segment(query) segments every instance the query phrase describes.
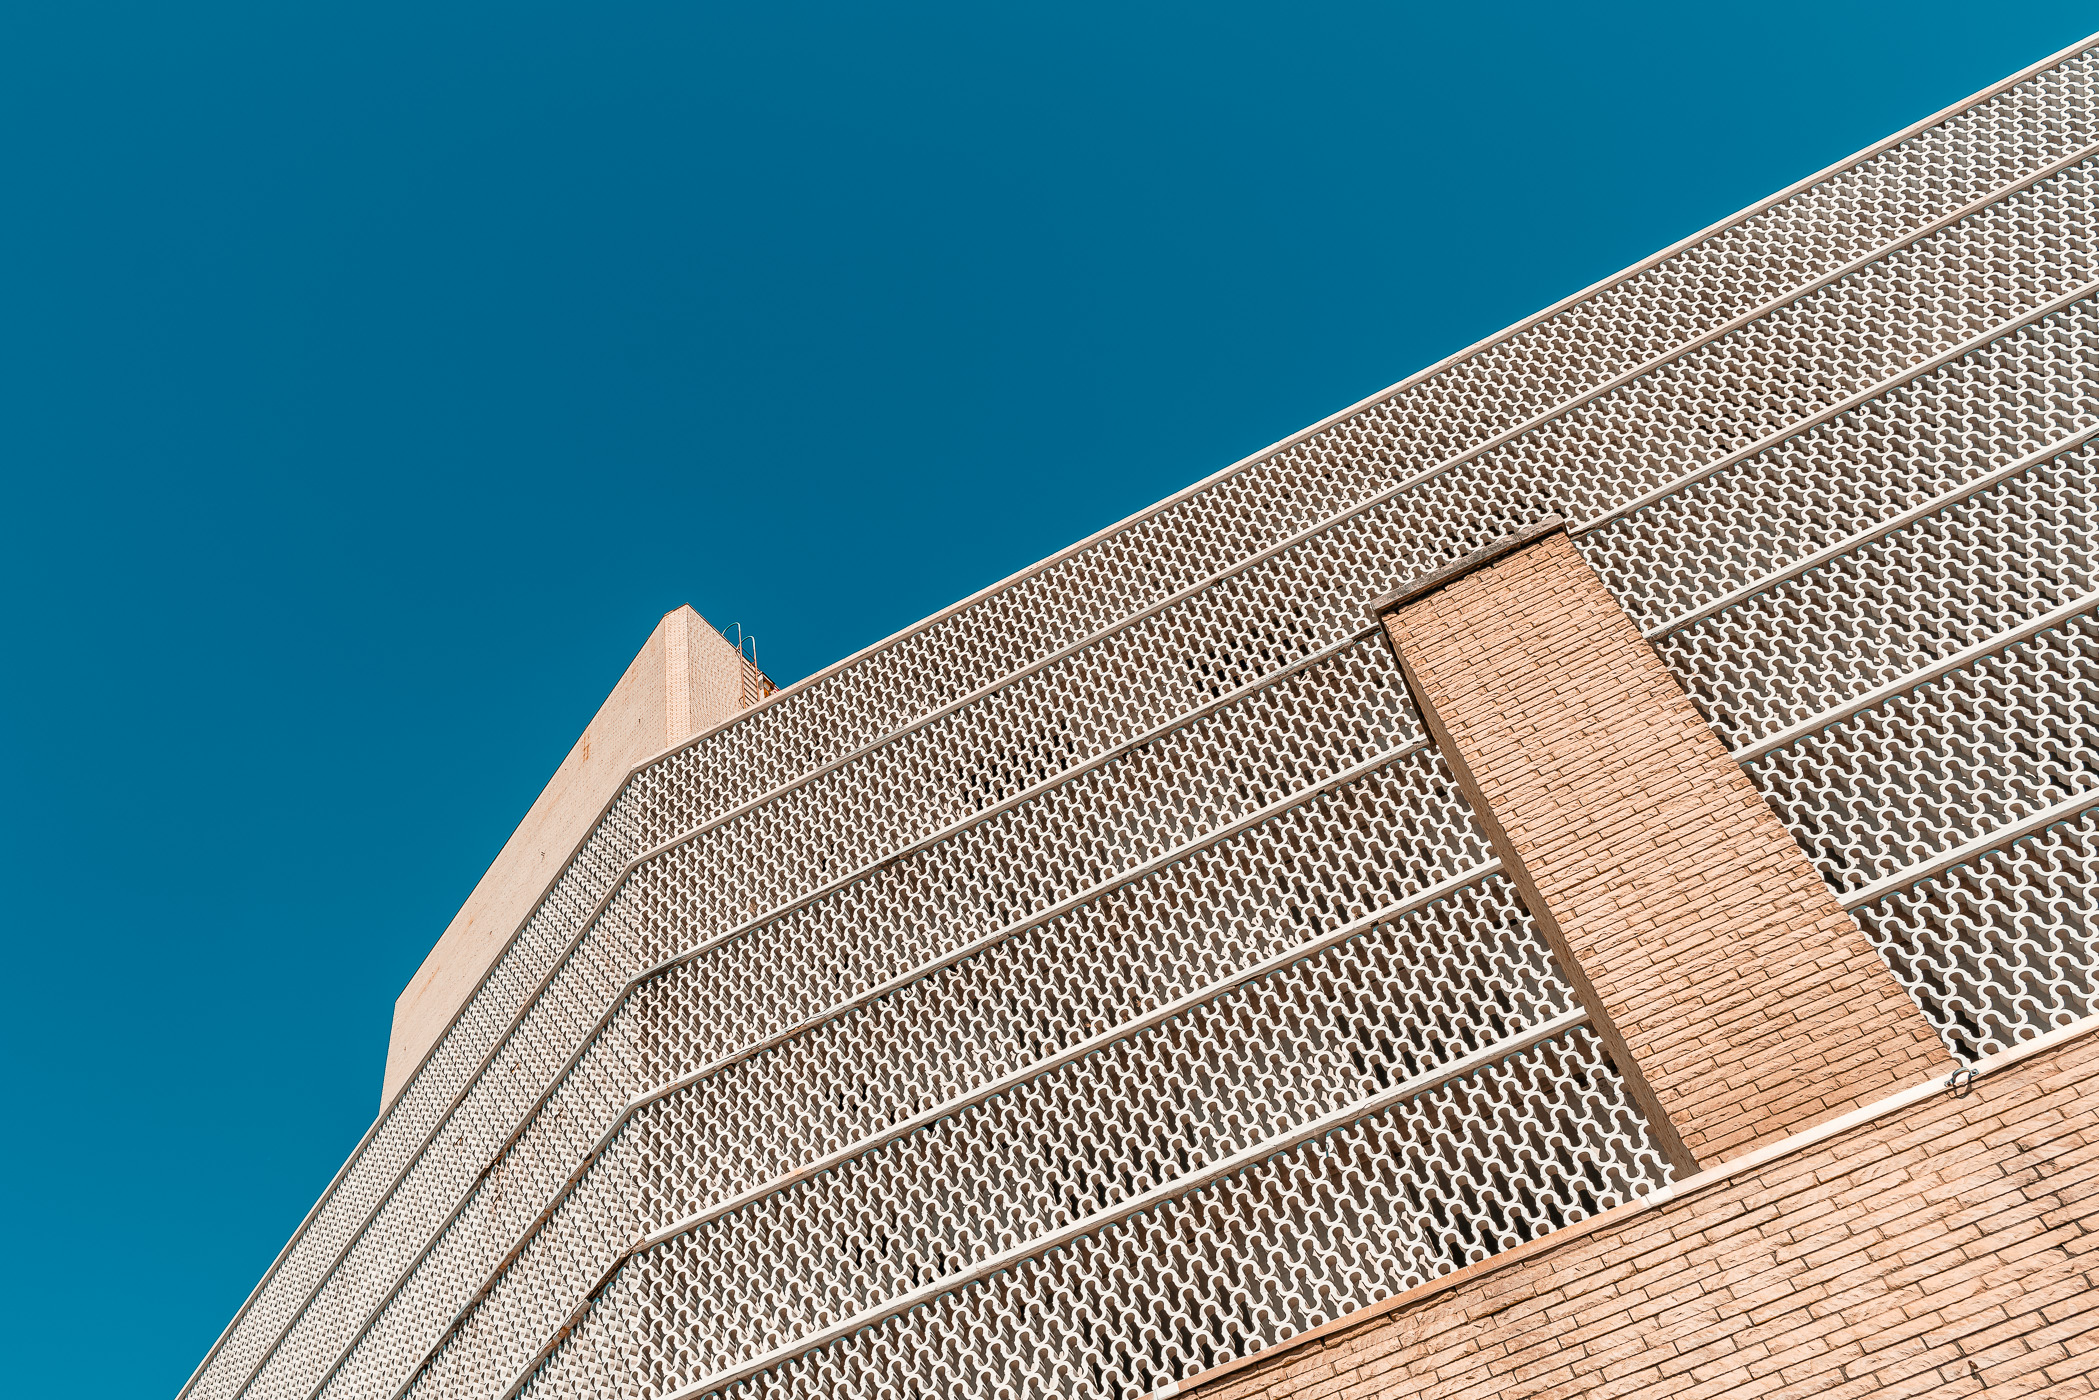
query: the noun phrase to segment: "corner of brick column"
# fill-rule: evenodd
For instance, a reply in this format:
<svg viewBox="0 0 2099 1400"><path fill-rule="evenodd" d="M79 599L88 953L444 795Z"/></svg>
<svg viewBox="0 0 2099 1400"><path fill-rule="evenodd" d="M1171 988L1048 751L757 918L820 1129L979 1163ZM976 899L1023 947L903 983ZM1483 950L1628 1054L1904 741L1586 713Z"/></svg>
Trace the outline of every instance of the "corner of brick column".
<svg viewBox="0 0 2099 1400"><path fill-rule="evenodd" d="M1949 1059L1934 1033L1659 658L1553 519L1411 584L1373 606L1429 729L1678 1169L1712 1165L1943 1070Z"/></svg>

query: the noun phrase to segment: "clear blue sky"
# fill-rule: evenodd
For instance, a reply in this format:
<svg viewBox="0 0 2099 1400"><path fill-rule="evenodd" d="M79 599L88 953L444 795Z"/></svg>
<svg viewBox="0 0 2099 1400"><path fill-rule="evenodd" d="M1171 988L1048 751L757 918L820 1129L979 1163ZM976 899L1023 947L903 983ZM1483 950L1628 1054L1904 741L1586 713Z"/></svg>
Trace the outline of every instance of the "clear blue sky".
<svg viewBox="0 0 2099 1400"><path fill-rule="evenodd" d="M79 0L0 16L0 533L5 585L6 1134L0 1240L10 1394L168 1396L180 1384L375 1112L392 1000L659 615L682 601L756 633L775 677L801 676L2099 27L2099 7L2062 4L1457 5L906 7L111 4Z"/></svg>

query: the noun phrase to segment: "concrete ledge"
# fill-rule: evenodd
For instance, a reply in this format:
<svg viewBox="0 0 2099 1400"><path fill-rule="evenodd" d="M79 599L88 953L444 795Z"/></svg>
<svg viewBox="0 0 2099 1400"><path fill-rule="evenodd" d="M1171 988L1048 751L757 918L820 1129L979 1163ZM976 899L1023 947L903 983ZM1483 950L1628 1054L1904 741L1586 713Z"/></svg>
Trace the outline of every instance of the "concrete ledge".
<svg viewBox="0 0 2099 1400"><path fill-rule="evenodd" d="M1860 1135L1883 1120L1944 1099L1967 1099L1980 1082L2066 1049L2099 1032L2099 1016L2092 1016L1983 1060L1949 1077L1931 1077L1869 1104L1675 1182L1648 1195L1407 1290L1298 1335L1281 1344L1220 1365L1187 1380L1157 1387L1154 1398L1214 1393L1227 1382L1257 1370L1284 1367L1347 1334L1368 1331L1387 1318L1427 1305L1497 1274L1535 1264L1543 1269L1546 1257L1602 1235L1628 1228L1652 1214L1688 1206L1693 1199L1755 1172L1851 1135ZM1678 1235L1693 1228L1688 1223L1673 1229ZM1851 1149L1853 1154L1872 1151L1863 1145Z"/></svg>
<svg viewBox="0 0 2099 1400"><path fill-rule="evenodd" d="M1554 514L1508 534L1453 562L1403 583L1393 590L1372 601L1367 607L1368 619L1378 624L1385 613L1443 587L1549 535L1568 530L1569 524L1565 517Z"/></svg>

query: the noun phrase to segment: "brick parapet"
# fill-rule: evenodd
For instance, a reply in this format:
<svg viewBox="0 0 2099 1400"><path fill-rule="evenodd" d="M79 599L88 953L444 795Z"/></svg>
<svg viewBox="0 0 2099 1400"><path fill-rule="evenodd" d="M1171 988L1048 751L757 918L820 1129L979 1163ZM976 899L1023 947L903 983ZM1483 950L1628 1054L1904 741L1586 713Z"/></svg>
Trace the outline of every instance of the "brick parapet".
<svg viewBox="0 0 2099 1400"><path fill-rule="evenodd" d="M1537 1400L1565 1396L2089 1395L2099 1382L2099 1017L1984 1063L1962 1098L1937 1077L1632 1202L1179 1386L1178 1395L1206 1400L1488 1400Z"/></svg>
<svg viewBox="0 0 2099 1400"><path fill-rule="evenodd" d="M1562 530L1549 530L1475 566L1446 572L1432 590L1403 592L1382 618L1429 728L1680 1169L1710 1164L1877 1098L1897 1085L1950 1067L1944 1048L1768 806Z"/></svg>

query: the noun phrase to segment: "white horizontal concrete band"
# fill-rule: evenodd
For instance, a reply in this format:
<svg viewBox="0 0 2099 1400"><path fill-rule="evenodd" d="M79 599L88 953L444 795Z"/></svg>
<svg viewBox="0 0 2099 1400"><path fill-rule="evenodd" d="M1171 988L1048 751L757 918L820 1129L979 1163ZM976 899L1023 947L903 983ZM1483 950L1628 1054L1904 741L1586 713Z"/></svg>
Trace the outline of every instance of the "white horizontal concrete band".
<svg viewBox="0 0 2099 1400"><path fill-rule="evenodd" d="M1347 942L1382 923L1405 917L1502 872L1501 862L1495 858L1405 900L1395 902L1314 939L1310 939L1165 1004L947 1101L642 1237L624 1251L606 1268L582 1301L501 1396L510 1400L581 1319L619 1270L634 1257L929 1126L954 1113L982 1103L1017 1086L1085 1058L1122 1039L1167 1022L1305 958ZM621 1124L635 1111L663 1095L654 1093L634 1102L621 1117ZM405 1400L415 1376L396 1393L395 1400ZM417 1368L418 1375L442 1345L442 1340ZM463 1308L444 1340L465 1320Z"/></svg>
<svg viewBox="0 0 2099 1400"><path fill-rule="evenodd" d="M1721 614L1782 584L1957 505L2025 472L2086 445L2099 433L2099 424L2078 431L2038 451L1988 471L1936 495L1929 500L1854 533L1642 633L1650 641L1658 641L1682 629Z"/></svg>
<svg viewBox="0 0 2099 1400"><path fill-rule="evenodd" d="M1213 1162L1168 1182L881 1304L665 1395L661 1400L695 1400L1008 1269L1106 1227L1193 1192L1281 1153L1302 1145L1520 1053L1589 1021L1586 1011L1577 1010L1550 1019L1457 1060Z"/></svg>
<svg viewBox="0 0 2099 1400"><path fill-rule="evenodd" d="M637 988L671 970L853 884L887 866L933 846L1201 720L1225 710L1376 637L1378 629L1366 628L1190 711L782 904L773 906L719 934L634 974L620 987L585 1037L558 1069L441 1224L326 1374L333 1375L430 1250L505 1152L509 1152ZM711 828L712 823L666 840L634 857L616 876L547 973L522 1002L516 1015L364 1216L235 1393L244 1394L330 1277L339 1267L508 1042L633 876L648 864ZM1411 752L1427 747L1426 739L1413 742ZM1401 751L1395 748L1382 761L1394 761Z"/></svg>
<svg viewBox="0 0 2099 1400"><path fill-rule="evenodd" d="M2018 820L1839 897L1840 904L1848 911L1866 907L1928 879L2012 845L2060 823L2075 818L2099 804L2099 786L2091 790L2064 799L2025 818Z"/></svg>
<svg viewBox="0 0 2099 1400"><path fill-rule="evenodd" d="M1893 698L1972 666L1975 662L2062 625L2099 608L2099 591L2094 589L2058 607L1821 712L1801 722L1733 751L1736 760L1745 765L1758 761L1832 725L1875 708Z"/></svg>
<svg viewBox="0 0 2099 1400"><path fill-rule="evenodd" d="M2071 46L1763 200L1580 292L1216 473L1157 504L1135 514L777 693L755 709L785 700L871 656L1069 558L1316 435L1494 345L1502 343L1596 295L1663 264L1683 252L1782 203L2087 50L2098 36ZM348 1157L183 1387L186 1396L252 1308L408 1088L428 1064L445 1037L441 1034ZM1985 204L2065 169L2089 155L2081 152L2051 164L1984 200ZM635 766L634 774L726 727L718 726ZM1946 221L1940 220L1891 243L1869 261L1932 233ZM1752 314L1759 315L1803 293L1797 290ZM455 1026L472 1000L471 994L451 1020ZM1955 221L1978 205L1946 218ZM1634 373L1649 373L1660 359ZM474 994L487 984L486 973Z"/></svg>
<svg viewBox="0 0 2099 1400"><path fill-rule="evenodd" d="M1273 820L1312 799L1432 748L1425 738L1397 746L1065 898L989 934L917 966L636 1097L621 1112L475 1294L474 1301L486 1296L502 1273L543 1226L632 1114L653 1101L692 1087L733 1066L785 1044L862 1007L892 995L944 969L1114 892L1118 889ZM647 981L733 938L730 933L639 974L624 986L590 1034L536 1100L502 1150L507 1151L635 990ZM312 1395L318 1396L443 1235L502 1156L498 1153L432 1231L422 1249L335 1359Z"/></svg>

